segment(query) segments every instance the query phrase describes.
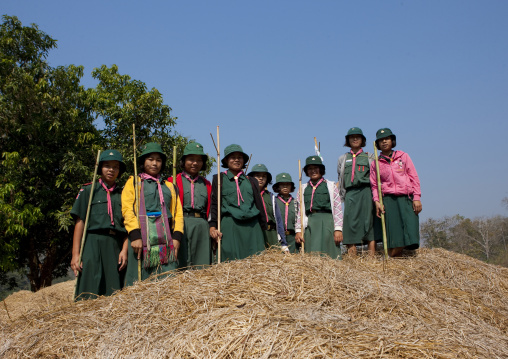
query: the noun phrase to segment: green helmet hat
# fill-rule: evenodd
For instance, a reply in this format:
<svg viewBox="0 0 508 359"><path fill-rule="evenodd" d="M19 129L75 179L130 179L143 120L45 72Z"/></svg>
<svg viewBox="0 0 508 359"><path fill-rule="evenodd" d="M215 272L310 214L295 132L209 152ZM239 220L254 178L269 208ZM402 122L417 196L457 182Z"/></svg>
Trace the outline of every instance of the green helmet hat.
<svg viewBox="0 0 508 359"><path fill-rule="evenodd" d="M161 172L165 169L166 161L167 157L162 150L161 145L155 142L151 142L146 144L141 147L141 151L142 151L137 160L138 166L142 166L144 163L145 158L150 154L153 153L158 153L161 155L162 159L162 163Z"/></svg>
<svg viewBox="0 0 508 359"><path fill-rule="evenodd" d="M120 169L119 176L120 176L124 173L126 169L126 165L123 161L123 157L119 151L113 149L109 149L102 152L101 153L99 158L99 162L97 170L97 174L101 176L101 171L103 162L105 161L109 161L114 160L119 162L120 164Z"/></svg>
<svg viewBox="0 0 508 359"><path fill-rule="evenodd" d="M235 152L238 152L242 154L244 159L244 167L249 160L249 156L245 153L244 153L242 148L240 145L234 144L230 144L232 145L227 146L224 151L224 156L221 161L222 165L222 167L227 168L228 168L226 160L229 155Z"/></svg>
<svg viewBox="0 0 508 359"><path fill-rule="evenodd" d="M362 130L358 127L353 127L349 129L346 136L345 137L345 146L346 146L350 147L349 142L349 136L352 135L361 135L364 143L366 142L366 138L364 135Z"/></svg>
<svg viewBox="0 0 508 359"><path fill-rule="evenodd" d="M267 173L267 184L271 183L272 179L272 176L265 165L263 164L257 164L253 166L251 172L248 173L248 176L253 176L254 173Z"/></svg>
<svg viewBox="0 0 508 359"><path fill-rule="evenodd" d="M189 142L184 149L183 155L181 157L180 162L181 160L180 166L183 170L186 156L189 155L199 155L201 156L203 161L203 165L201 169L201 171L206 171L207 167L208 155L204 153L204 151L203 147L200 143L194 142Z"/></svg>
<svg viewBox="0 0 508 359"><path fill-rule="evenodd" d="M319 156L315 155L314 156L310 156L306 158L306 163L304 168L303 169L306 174L307 174L307 169L309 165L315 165L319 167L322 167L323 172L325 171L325 167L323 163L322 164L322 160Z"/></svg>
<svg viewBox="0 0 508 359"><path fill-rule="evenodd" d="M379 129L376 133L376 141L383 138L390 137L394 140L396 139L396 137L389 128L381 128L383 129Z"/></svg>
<svg viewBox="0 0 508 359"><path fill-rule="evenodd" d="M272 187L272 188L274 191L275 192L279 192L279 184L282 183L290 183L292 186L291 192L293 192L295 189L295 185L289 173L281 173L276 175L276 182Z"/></svg>

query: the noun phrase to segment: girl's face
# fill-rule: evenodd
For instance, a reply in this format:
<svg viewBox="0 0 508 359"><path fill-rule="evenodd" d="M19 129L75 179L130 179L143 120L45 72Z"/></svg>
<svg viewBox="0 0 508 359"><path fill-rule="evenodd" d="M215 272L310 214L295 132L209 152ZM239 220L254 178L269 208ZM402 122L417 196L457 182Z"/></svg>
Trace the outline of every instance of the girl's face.
<svg viewBox="0 0 508 359"><path fill-rule="evenodd" d="M316 165L309 165L307 168L307 176L314 182L319 181L322 177L321 170L320 172L320 167Z"/></svg>
<svg viewBox="0 0 508 359"><path fill-rule="evenodd" d="M263 172L255 172L254 174L253 172L253 177L257 179L259 184L259 188L262 190L265 189L267 182L268 176L267 178L267 173Z"/></svg>
<svg viewBox="0 0 508 359"><path fill-rule="evenodd" d="M385 152L390 152L392 148L392 138L390 137L386 137L379 140L378 141L379 146L381 151L387 153Z"/></svg>
<svg viewBox="0 0 508 359"><path fill-rule="evenodd" d="M244 165L244 160L243 155L239 152L234 152L230 154L229 153L227 160L228 169L235 172L240 172L242 169Z"/></svg>
<svg viewBox="0 0 508 359"><path fill-rule="evenodd" d="M279 183L279 192L282 196L286 197L290 194L292 187L291 183Z"/></svg>
<svg viewBox="0 0 508 359"><path fill-rule="evenodd" d="M357 134L353 134L348 136L349 142L351 149L356 150L360 149L362 144L362 136Z"/></svg>
<svg viewBox="0 0 508 359"><path fill-rule="evenodd" d="M102 163L101 172L101 177L104 182L110 186L114 185L120 171L120 162L115 160L108 160L110 161L105 161Z"/></svg>
<svg viewBox="0 0 508 359"><path fill-rule="evenodd" d="M143 168L144 172L154 177L155 177L160 173L162 166L163 160L160 154L158 153L149 153L145 159Z"/></svg>
<svg viewBox="0 0 508 359"><path fill-rule="evenodd" d="M184 169L186 172L192 176L196 176L201 170L203 166L203 159L201 155L191 154L192 155L187 155L185 158L184 165Z"/></svg>

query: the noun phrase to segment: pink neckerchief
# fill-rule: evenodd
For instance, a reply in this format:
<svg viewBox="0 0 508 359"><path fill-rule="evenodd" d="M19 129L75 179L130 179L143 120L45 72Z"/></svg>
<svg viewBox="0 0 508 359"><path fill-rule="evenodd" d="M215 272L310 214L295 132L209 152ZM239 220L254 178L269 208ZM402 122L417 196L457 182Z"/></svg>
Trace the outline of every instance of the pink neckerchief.
<svg viewBox="0 0 508 359"><path fill-rule="evenodd" d="M324 178L322 176L321 178L315 186L312 183L312 181L309 181L309 183L312 188L312 192L310 206L309 211L312 211L313 200L315 191L320 184L324 181Z"/></svg>
<svg viewBox="0 0 508 359"><path fill-rule="evenodd" d="M265 189L262 190L260 194L261 194L262 201L264 209L265 215L267 221L268 223L268 216L265 203L263 198L262 198L265 191Z"/></svg>
<svg viewBox="0 0 508 359"><path fill-rule="evenodd" d="M284 201L283 197L279 194L278 197L285 205L285 229L287 232L287 227L288 213L289 205L292 199L293 199L290 195L288 202Z"/></svg>
<svg viewBox="0 0 508 359"><path fill-rule="evenodd" d="M354 178L356 162L356 156L357 156L364 151L363 150L361 147L360 150L355 154L351 149L350 152L352 154L353 160L352 169L351 182L353 182Z"/></svg>
<svg viewBox="0 0 508 359"><path fill-rule="evenodd" d="M182 173L186 179L187 178L191 184L191 206L194 210L194 185L195 183L199 178L201 176L197 175L193 180L186 172L182 172Z"/></svg>
<svg viewBox="0 0 508 359"><path fill-rule="evenodd" d="M240 206L240 198L244 203L244 200L240 190L239 185L238 179L243 172L244 171L240 171L235 177L234 175L234 179L236 183L237 190L238 206ZM227 171L223 172L226 174L227 174Z"/></svg>
<svg viewBox="0 0 508 359"><path fill-rule="evenodd" d="M146 173L142 173L139 175L141 179L146 180L150 179L156 182L158 187L159 197L160 197L161 211L164 204L164 199L162 189L160 182L160 176L158 173L157 178L156 178Z"/></svg>
<svg viewBox="0 0 508 359"><path fill-rule="evenodd" d="M110 188L109 189L100 177L99 180L99 181L102 186L107 193L107 203L108 213L110 216L111 224L114 225L113 211L112 206L110 193L116 188L116 183Z"/></svg>

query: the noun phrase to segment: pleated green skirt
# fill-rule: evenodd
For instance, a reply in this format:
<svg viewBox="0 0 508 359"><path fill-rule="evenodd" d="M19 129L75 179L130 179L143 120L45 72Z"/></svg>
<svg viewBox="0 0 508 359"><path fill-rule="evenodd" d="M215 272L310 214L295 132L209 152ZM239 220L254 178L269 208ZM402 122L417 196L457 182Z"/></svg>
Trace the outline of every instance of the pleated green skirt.
<svg viewBox="0 0 508 359"><path fill-rule="evenodd" d="M245 221L237 220L230 216L226 216L221 219L221 231L223 235L221 242L221 261L226 261L230 260L243 259L255 254L262 252L265 249L264 242L263 232L259 224L257 217Z"/></svg>
<svg viewBox="0 0 508 359"><path fill-rule="evenodd" d="M184 217L184 233L178 257L179 263L179 268L188 268L192 267L198 269L211 265L212 259L212 253L208 222L204 218Z"/></svg>
<svg viewBox="0 0 508 359"><path fill-rule="evenodd" d="M372 193L369 186L363 186L365 187L352 188L348 189L345 196L344 206L343 233L343 244L357 244L357 245L375 240L374 229L374 213L375 207L372 198Z"/></svg>
<svg viewBox="0 0 508 359"><path fill-rule="evenodd" d="M308 225L305 231L304 237L305 243L305 253L320 253L328 256L334 259L342 259L341 248L335 244L333 235L334 231L334 227L333 218L331 213L311 213L308 217Z"/></svg>
<svg viewBox="0 0 508 359"><path fill-rule="evenodd" d="M275 230L269 230L271 231L265 230L267 231L263 231L264 240L265 248L269 248L272 246L280 246L280 243L278 239L277 231Z"/></svg>
<svg viewBox="0 0 508 359"><path fill-rule="evenodd" d="M414 213L412 200L407 196L402 196L386 195L382 197L385 208L385 214L388 248L395 248L402 247L413 250L419 248L420 235L419 234L419 217Z"/></svg>

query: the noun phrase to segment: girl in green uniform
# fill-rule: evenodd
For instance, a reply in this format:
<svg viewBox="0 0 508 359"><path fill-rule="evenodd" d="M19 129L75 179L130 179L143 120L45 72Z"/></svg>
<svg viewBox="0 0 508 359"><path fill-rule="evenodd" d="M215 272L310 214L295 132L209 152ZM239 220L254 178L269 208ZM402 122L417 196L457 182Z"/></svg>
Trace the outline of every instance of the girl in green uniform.
<svg viewBox="0 0 508 359"><path fill-rule="evenodd" d="M342 204L340 199L339 192L334 182L324 179L325 169L320 156L311 156L306 159L304 172L311 180L306 184L302 185L305 213L297 212L296 231L295 239L297 243L305 243L305 252L315 252L325 254L335 259L342 259L340 245L342 241ZM300 217L303 216L303 224L305 232L303 238Z"/></svg>
<svg viewBox="0 0 508 359"><path fill-rule="evenodd" d="M94 298L100 295L110 295L115 291L122 288L121 273L127 264L127 233L123 224L121 208L121 189L116 184L116 180L125 170L125 165L121 154L115 150L107 150L101 153L97 172L100 176L99 183L94 188L88 221L88 226L82 256L82 263L79 263L80 250L91 189L90 184L84 185L81 189L70 213L76 222L74 231L71 267L75 275L79 275L77 282L76 299Z"/></svg>
<svg viewBox="0 0 508 359"><path fill-rule="evenodd" d="M228 169L221 176L221 207L218 209L218 186L217 175L213 176L210 222L210 236L217 241L221 240L221 256L223 260L229 260L242 259L260 252L264 250L264 239L262 231L267 229L267 220L264 211L258 183L256 179L244 175L243 170L249 157L239 145L233 144L225 147L224 157L221 161L223 167ZM221 214L221 232L217 231L218 223L218 213L219 209Z"/></svg>
<svg viewBox="0 0 508 359"><path fill-rule="evenodd" d="M182 156L180 160L180 167L184 170L176 176L176 185L178 189L179 196L183 210L184 220L184 233L178 256L179 267L184 268L193 266L200 267L211 265L212 257L211 243L209 233L209 226L207 220L209 214L211 194L211 185L209 181L203 177L199 175L199 171L206 171L208 156L204 153L202 144L194 142L190 142L185 148ZM171 176L169 182L174 182Z"/></svg>
<svg viewBox="0 0 508 359"><path fill-rule="evenodd" d="M369 255L375 255L376 244L375 237L374 224L378 222L375 218L375 208L372 199L372 193L370 187L370 166L374 160L374 155L363 151L362 147L366 146L366 139L361 129L357 127L353 127L346 133L344 146L352 148L351 150L339 158L337 167L339 188L339 192L341 199L345 206L344 213L343 244L347 245L349 255L356 255L356 246L368 242Z"/></svg>
<svg viewBox="0 0 508 359"><path fill-rule="evenodd" d="M268 248L272 246L281 246L284 252L289 252L286 240L284 226L282 222L282 219L278 205L274 195L267 190L267 184L271 184L272 176L268 171L267 167L263 164L256 164L248 175L254 177L258 182L261 195L263 200L263 208L268 221L267 225L268 229L263 231L265 244L265 248Z"/></svg>
<svg viewBox="0 0 508 359"><path fill-rule="evenodd" d="M138 260L142 260L141 271L141 281L153 274L164 273L178 268L177 257L184 226L181 202L177 197L174 185L164 180L160 174L164 170L166 162L166 156L163 152L160 145L152 142L142 147L142 152L138 159L138 165L141 169L136 188L140 204L136 203L136 196L133 175L129 178L122 193L122 211L125 222L125 226L129 234L130 245L128 249L128 262L125 281L125 285L130 285L138 280Z"/></svg>
<svg viewBox="0 0 508 359"><path fill-rule="evenodd" d="M376 145L381 151L379 158L379 168L381 183L384 208L379 204L377 174L375 163L371 164L370 175L371 189L376 208L377 216L380 217L382 212L387 211L385 215L389 255L395 257L400 256L404 248L416 250L419 246L419 219L418 214L422 211L420 183L418 175L411 159L408 154L400 150L394 151L396 144L396 137L389 128L382 128L376 132Z"/></svg>
<svg viewBox="0 0 508 359"><path fill-rule="evenodd" d="M290 193L295 190L295 186L290 175L287 173L281 173L276 176L276 182L272 187L273 191L278 194L276 201L280 211L285 233L286 239L290 253L296 253L295 232L296 208L296 203L297 203Z"/></svg>

